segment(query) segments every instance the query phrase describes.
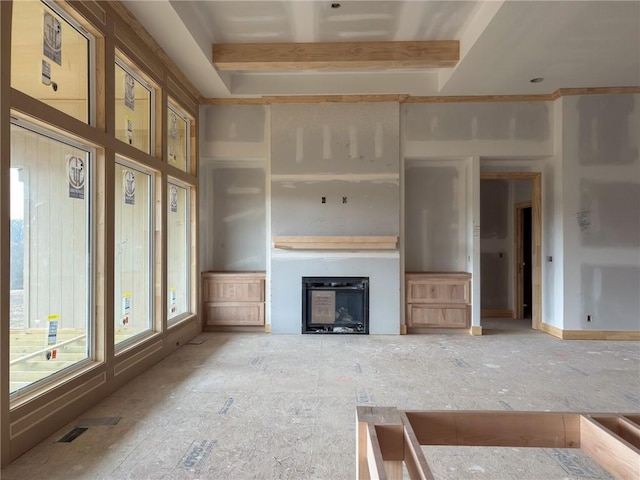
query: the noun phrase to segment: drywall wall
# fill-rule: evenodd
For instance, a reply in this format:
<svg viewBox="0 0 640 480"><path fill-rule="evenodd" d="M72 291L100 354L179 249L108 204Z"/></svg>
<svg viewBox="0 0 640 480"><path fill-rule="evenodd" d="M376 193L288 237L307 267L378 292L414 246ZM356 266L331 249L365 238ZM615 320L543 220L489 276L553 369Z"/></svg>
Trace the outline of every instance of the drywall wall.
<svg viewBox="0 0 640 480"><path fill-rule="evenodd" d="M200 108L199 219L200 241L200 271L216 270L237 271L265 270L267 262L266 256L267 228L267 187L266 180L269 151L269 109L265 106L223 105L208 105Z"/></svg>
<svg viewBox="0 0 640 480"><path fill-rule="evenodd" d="M231 165L227 162L218 162L208 159L201 164L200 175L201 188L200 199L201 238L207 239L201 243L201 270L230 271L263 271L266 267L266 219L265 168L255 161L243 166L241 161Z"/></svg>
<svg viewBox="0 0 640 480"><path fill-rule="evenodd" d="M407 161L405 169L405 271L467 271L467 258L468 254L467 231L470 222L466 184L467 176L467 169L465 161Z"/></svg>
<svg viewBox="0 0 640 480"><path fill-rule="evenodd" d="M410 158L461 156L501 157L520 158L551 155L553 150L552 124L553 119L551 102L497 102L493 103L447 103L403 104L403 118L404 156Z"/></svg>
<svg viewBox="0 0 640 480"><path fill-rule="evenodd" d="M399 334L400 291L399 252L380 253L372 252L294 252L274 250L271 261L271 304L272 308L271 329L272 333L300 333L302 318L302 289L301 280L303 276L347 276L368 277L370 282L369 300L370 322L370 334Z"/></svg>
<svg viewBox="0 0 640 480"><path fill-rule="evenodd" d="M271 106L270 219L271 235L307 235L334 236L399 235L400 186L399 181L399 106L396 102L370 104L279 104ZM273 249L271 254L270 279L271 331L279 333L299 333L301 329L301 276L370 276L370 333L398 333L400 323L399 284L400 268L398 251L384 252L345 252L341 255L327 251L289 252Z"/></svg>
<svg viewBox="0 0 640 480"><path fill-rule="evenodd" d="M598 95L564 97L558 101L562 102L562 211L564 223L564 309L563 328L567 330L640 330L640 234L640 94Z"/></svg>
<svg viewBox="0 0 640 480"><path fill-rule="evenodd" d="M399 180L368 182L344 180L337 176L333 181L273 181L271 189L272 227L279 235L316 235L320 236L335 235L341 236L356 235L398 235L399 189Z"/></svg>
<svg viewBox="0 0 640 480"><path fill-rule="evenodd" d="M276 104L271 106L271 142L272 160L271 171L272 175L309 175L316 174L335 175L358 174L369 176L377 174L388 174L397 175L399 166L399 107L397 103L345 104L335 103L331 104L292 105L284 104Z"/></svg>
<svg viewBox="0 0 640 480"><path fill-rule="evenodd" d="M211 105L200 107L200 132L199 154L203 158L256 159L267 159L269 154L269 126L268 115L269 111L267 106L239 105Z"/></svg>

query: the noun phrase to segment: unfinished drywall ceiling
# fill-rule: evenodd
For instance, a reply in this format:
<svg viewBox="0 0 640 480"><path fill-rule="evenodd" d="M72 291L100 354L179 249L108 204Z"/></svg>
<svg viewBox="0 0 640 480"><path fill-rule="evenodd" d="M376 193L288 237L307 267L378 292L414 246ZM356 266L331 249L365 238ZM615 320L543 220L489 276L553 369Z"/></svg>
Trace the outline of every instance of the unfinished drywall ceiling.
<svg viewBox="0 0 640 480"><path fill-rule="evenodd" d="M640 60L637 47L640 43L640 4L636 1L359 1L343 2L339 9L331 8L331 1L189 1L157 0L153 2L125 0L127 6L205 97L324 94L496 95L551 93L560 88L640 85ZM455 68L388 71L382 68L369 71L310 70L289 72L274 70L263 72L221 72L215 68L211 53L213 43L346 42L398 41L455 40L460 41L460 60ZM545 77L544 83L530 83L533 77Z"/></svg>

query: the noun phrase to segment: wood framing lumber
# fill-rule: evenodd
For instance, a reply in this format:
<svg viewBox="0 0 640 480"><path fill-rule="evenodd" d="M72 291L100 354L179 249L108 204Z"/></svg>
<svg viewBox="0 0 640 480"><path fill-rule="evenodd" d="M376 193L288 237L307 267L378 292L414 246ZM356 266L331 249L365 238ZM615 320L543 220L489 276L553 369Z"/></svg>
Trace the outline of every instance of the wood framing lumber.
<svg viewBox="0 0 640 480"><path fill-rule="evenodd" d="M213 63L219 71L228 71L311 70L316 69L380 69L403 68L452 68L459 62L459 40L441 40L436 41L366 42L296 43L226 44L214 44L212 54Z"/></svg>
<svg viewBox="0 0 640 480"><path fill-rule="evenodd" d="M640 479L640 449L603 425L594 417L585 415L580 417L581 439L581 449L608 471L619 479ZM637 440L638 430L637 425L630 428L636 430L633 435Z"/></svg>
<svg viewBox="0 0 640 480"><path fill-rule="evenodd" d="M398 236L273 236L273 248L283 249L304 250L388 250L397 248Z"/></svg>

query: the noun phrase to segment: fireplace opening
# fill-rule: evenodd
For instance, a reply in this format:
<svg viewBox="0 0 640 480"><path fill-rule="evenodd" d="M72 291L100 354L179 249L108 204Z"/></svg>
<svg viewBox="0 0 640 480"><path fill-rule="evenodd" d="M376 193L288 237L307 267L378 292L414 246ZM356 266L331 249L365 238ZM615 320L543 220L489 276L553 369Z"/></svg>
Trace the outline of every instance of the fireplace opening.
<svg viewBox="0 0 640 480"><path fill-rule="evenodd" d="M353 334L369 334L369 277L302 277L302 333Z"/></svg>

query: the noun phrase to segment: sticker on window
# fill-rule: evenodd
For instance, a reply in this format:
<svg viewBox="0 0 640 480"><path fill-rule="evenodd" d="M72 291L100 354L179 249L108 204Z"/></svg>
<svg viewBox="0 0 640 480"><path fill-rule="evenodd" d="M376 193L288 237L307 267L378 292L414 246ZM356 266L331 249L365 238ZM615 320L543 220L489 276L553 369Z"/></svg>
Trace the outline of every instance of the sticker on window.
<svg viewBox="0 0 640 480"><path fill-rule="evenodd" d="M130 170L123 170L123 182L124 200L125 204L131 205L135 205L135 173Z"/></svg>
<svg viewBox="0 0 640 480"><path fill-rule="evenodd" d="M69 198L84 199L84 189L85 179L84 162L81 158L74 156L67 156L67 176L69 188Z"/></svg>
<svg viewBox="0 0 640 480"><path fill-rule="evenodd" d="M44 85L51 85L51 65L48 61L42 60L42 75L41 80Z"/></svg>
<svg viewBox="0 0 640 480"><path fill-rule="evenodd" d="M123 294L122 311L122 326L126 327L130 323L131 301L131 292L127 292Z"/></svg>
<svg viewBox="0 0 640 480"><path fill-rule="evenodd" d="M170 313L176 313L177 311L177 296L176 289L177 288L173 287L170 290Z"/></svg>
<svg viewBox="0 0 640 480"><path fill-rule="evenodd" d="M43 34L43 54L45 56L61 66L61 56L62 50L61 46L62 42L62 27L60 21L50 13L45 11L44 13Z"/></svg>
<svg viewBox="0 0 640 480"><path fill-rule="evenodd" d="M126 117L125 122L126 120L125 127L125 134L128 139L130 145L131 144L133 143L133 121L130 117Z"/></svg>
<svg viewBox="0 0 640 480"><path fill-rule="evenodd" d="M125 104L129 109L134 110L135 104L135 80L131 74L127 73L125 75L125 95L124 100Z"/></svg>
<svg viewBox="0 0 640 480"><path fill-rule="evenodd" d="M171 212L173 213L177 213L178 209L178 188L175 186L171 186L170 189L170 204Z"/></svg>

